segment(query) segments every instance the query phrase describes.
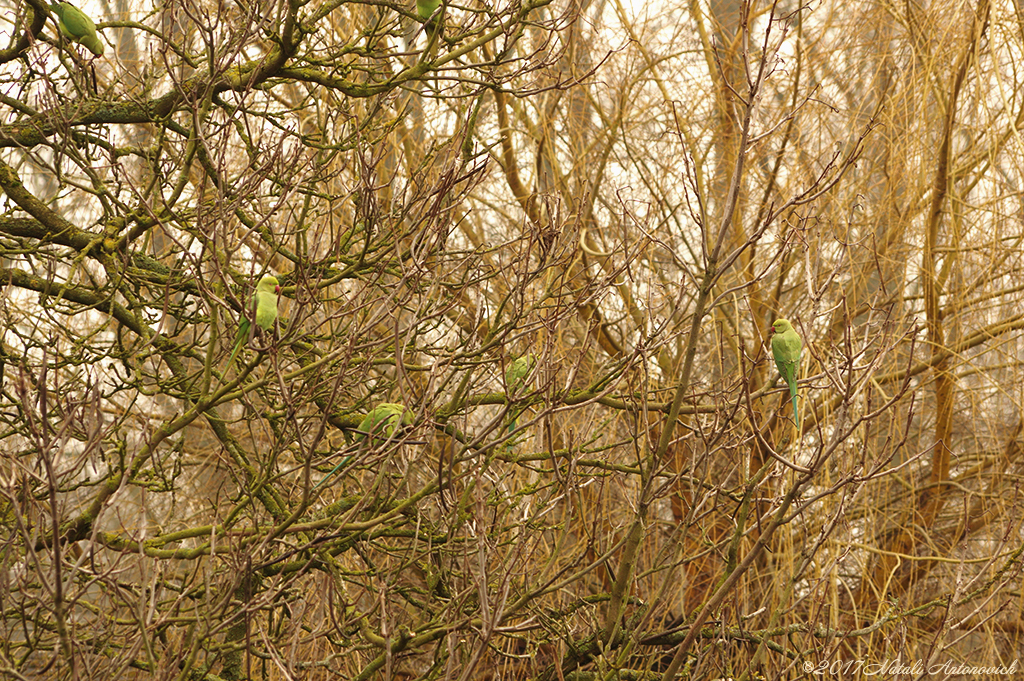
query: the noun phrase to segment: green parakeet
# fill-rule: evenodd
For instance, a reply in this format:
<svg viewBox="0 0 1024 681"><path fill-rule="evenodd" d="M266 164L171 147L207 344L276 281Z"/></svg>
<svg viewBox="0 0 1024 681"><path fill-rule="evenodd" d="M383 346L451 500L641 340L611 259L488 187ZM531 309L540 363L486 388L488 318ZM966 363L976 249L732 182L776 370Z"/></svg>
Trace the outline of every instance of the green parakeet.
<svg viewBox="0 0 1024 681"><path fill-rule="evenodd" d="M61 2L50 5L51 10L58 16L58 26L62 34L69 39L80 43L97 56L104 55L105 47L98 36L94 22L78 8L67 2Z"/></svg>
<svg viewBox="0 0 1024 681"><path fill-rule="evenodd" d="M249 314L258 326L266 331L271 331L278 314L278 295L280 288L277 278L271 275L265 275L259 281L250 307ZM233 350L228 363L228 367L232 366L239 350L249 341L253 329L248 314L240 320Z"/></svg>
<svg viewBox="0 0 1024 681"><path fill-rule="evenodd" d="M380 403L369 412L359 424L356 440L361 442L369 435L372 445L372 440L386 440L391 439L398 427L412 425L414 418L412 412L399 403ZM319 488L338 471L348 464L352 457L348 455L323 478L313 489Z"/></svg>
<svg viewBox="0 0 1024 681"><path fill-rule="evenodd" d="M797 384L799 364L802 345L802 340L788 320L780 319L773 323L773 335L771 341L772 352L776 364L781 375L788 385L793 405L794 418L797 428L799 428L799 418L797 410Z"/></svg>
<svg viewBox="0 0 1024 681"><path fill-rule="evenodd" d="M392 437L396 429L401 425L411 425L413 421L413 413L399 403L380 403L366 415L359 425L356 439L361 440L368 435L373 439L388 439Z"/></svg>
<svg viewBox="0 0 1024 681"><path fill-rule="evenodd" d="M432 32L437 24L437 16L430 20L441 4L441 0L416 0L416 9L418 14L425 26L428 32Z"/></svg>
<svg viewBox="0 0 1024 681"><path fill-rule="evenodd" d="M524 387L528 378L535 368L537 363L537 355L530 353L516 359L507 366L505 374L505 381L507 390L510 397L521 391ZM508 432L512 433L515 429L518 416L520 412L514 412L512 418Z"/></svg>
<svg viewBox="0 0 1024 681"><path fill-rule="evenodd" d="M422 21L428 20L439 7L441 3L441 0L416 0L416 9Z"/></svg>
<svg viewBox="0 0 1024 681"><path fill-rule="evenodd" d="M506 385L510 394L514 394L520 391L525 384L526 380L532 372L535 367L537 362L537 358L535 354L530 353L522 356L516 359L507 366L505 374Z"/></svg>

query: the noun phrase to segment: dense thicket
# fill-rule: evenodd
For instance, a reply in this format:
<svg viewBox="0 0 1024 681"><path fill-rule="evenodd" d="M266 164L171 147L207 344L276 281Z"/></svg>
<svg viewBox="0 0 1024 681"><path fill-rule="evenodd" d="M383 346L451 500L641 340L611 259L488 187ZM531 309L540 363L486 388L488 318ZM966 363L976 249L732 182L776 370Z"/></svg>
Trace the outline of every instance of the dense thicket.
<svg viewBox="0 0 1024 681"><path fill-rule="evenodd" d="M0 674L13 678L526 679L799 678L830 663L1006 666L1020 655L1024 221L1022 20L1010 7L976 3L624 3L619 0L444 1L426 24L413 3L383 0L83 2L106 49L100 58L62 36L42 0L0 0L0 283ZM773 319L787 317L805 340L799 382L800 429L765 344ZM233 366L227 360L256 283L267 272L281 280L280 314L272 332L251 333ZM379 423L365 415L382 402L397 406Z"/></svg>

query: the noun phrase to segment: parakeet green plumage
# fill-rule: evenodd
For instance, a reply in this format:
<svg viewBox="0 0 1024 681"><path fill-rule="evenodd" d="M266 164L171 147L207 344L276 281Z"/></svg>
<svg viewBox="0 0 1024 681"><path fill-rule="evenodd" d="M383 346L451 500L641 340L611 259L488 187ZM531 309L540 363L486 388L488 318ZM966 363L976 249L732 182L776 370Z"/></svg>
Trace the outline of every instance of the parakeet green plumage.
<svg viewBox="0 0 1024 681"><path fill-rule="evenodd" d="M267 331L271 330L278 315L278 295L280 288L278 279L271 275L266 275L258 282L254 296L255 321L258 326Z"/></svg>
<svg viewBox="0 0 1024 681"><path fill-rule="evenodd" d="M248 341L253 330L249 316L253 319L258 326L266 331L271 331L278 314L278 295L280 288L278 279L271 275L265 275L259 281L247 316L243 317L240 321L233 350L227 366L231 367L239 351Z"/></svg>
<svg viewBox="0 0 1024 681"><path fill-rule="evenodd" d="M372 445L373 440L381 441L391 439L398 427L412 425L414 418L412 412L399 403L380 403L365 416L358 426L357 441L361 441L369 437ZM319 488L338 471L348 464L352 457L348 455L323 478L313 489Z"/></svg>
<svg viewBox="0 0 1024 681"><path fill-rule="evenodd" d="M535 368L537 363L537 355L530 353L516 359L507 366L505 374L505 380L506 388L510 397L512 397L523 389L528 378ZM507 432L512 433L515 429L517 420L520 412L514 412Z"/></svg>
<svg viewBox="0 0 1024 681"><path fill-rule="evenodd" d="M535 354L530 353L522 356L516 359L509 364L506 369L505 376L506 386L510 394L514 394L520 391L525 384L526 380L532 372L535 367L537 362L537 358Z"/></svg>
<svg viewBox="0 0 1024 681"><path fill-rule="evenodd" d="M368 436L372 439L388 439L392 437L396 429L401 425L411 425L413 421L413 414L400 403L380 403L366 415L359 425L356 439L360 440Z"/></svg>
<svg viewBox="0 0 1024 681"><path fill-rule="evenodd" d="M441 4L441 0L416 0L416 6L417 12L423 22L424 21L428 20L438 8Z"/></svg>
<svg viewBox="0 0 1024 681"><path fill-rule="evenodd" d="M799 428L799 417L797 409L797 384L800 356L802 348L802 340L788 320L780 319L773 323L773 335L771 341L772 352L776 364L781 375L788 385L793 407L794 418L797 428Z"/></svg>
<svg viewBox="0 0 1024 681"><path fill-rule="evenodd" d="M59 28L62 34L72 41L79 42L97 56L103 55L106 48L98 36L94 22L77 7L67 2L61 2L50 5L50 9L57 15Z"/></svg>
<svg viewBox="0 0 1024 681"><path fill-rule="evenodd" d="M437 24L438 17L431 18L441 5L441 0L416 0L416 10L421 20L425 25L427 31L432 33Z"/></svg>

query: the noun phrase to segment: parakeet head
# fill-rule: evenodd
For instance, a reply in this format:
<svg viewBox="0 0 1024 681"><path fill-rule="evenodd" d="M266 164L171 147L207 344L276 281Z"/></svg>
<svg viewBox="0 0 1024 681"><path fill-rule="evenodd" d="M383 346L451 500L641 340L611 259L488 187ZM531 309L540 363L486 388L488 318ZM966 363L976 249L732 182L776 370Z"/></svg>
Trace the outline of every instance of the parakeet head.
<svg viewBox="0 0 1024 681"><path fill-rule="evenodd" d="M793 329L792 325L788 320L784 319L777 319L772 325L774 333L780 333L780 334Z"/></svg>
<svg viewBox="0 0 1024 681"><path fill-rule="evenodd" d="M261 292L268 292L273 291L275 294L280 292L280 287L278 279L271 275L264 275L257 284L257 290Z"/></svg>

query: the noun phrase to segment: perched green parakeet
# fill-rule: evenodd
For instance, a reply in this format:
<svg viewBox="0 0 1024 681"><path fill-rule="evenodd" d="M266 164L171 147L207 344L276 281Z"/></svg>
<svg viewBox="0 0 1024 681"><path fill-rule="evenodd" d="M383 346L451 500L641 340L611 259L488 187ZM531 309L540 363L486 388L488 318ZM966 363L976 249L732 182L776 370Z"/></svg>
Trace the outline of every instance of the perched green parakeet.
<svg viewBox="0 0 1024 681"><path fill-rule="evenodd" d="M100 56L104 54L105 47L98 36L94 22L78 8L67 2L60 2L50 5L51 10L58 16L58 26L62 34L70 40L81 43L95 55Z"/></svg>
<svg viewBox="0 0 1024 681"><path fill-rule="evenodd" d="M780 319L773 323L773 335L771 341L772 352L776 364L781 375L788 385L792 401L795 421L797 428L799 428L799 418L797 410L797 384L799 364L802 345L802 340L788 320Z"/></svg>
<svg viewBox="0 0 1024 681"><path fill-rule="evenodd" d="M413 413L403 405L399 403L380 403L369 412L359 424L356 440L361 441L369 436L370 440L386 440L391 439L398 427L412 425L414 418ZM348 464L353 455L348 455L323 478L313 489L319 488L338 471Z"/></svg>
<svg viewBox="0 0 1024 681"><path fill-rule="evenodd" d="M525 384L526 380L532 372L536 365L537 361L537 355L530 353L517 358L507 366L505 374L506 385L510 394L514 394L520 391Z"/></svg>
<svg viewBox="0 0 1024 681"><path fill-rule="evenodd" d="M535 368L537 363L537 355L529 353L516 359L507 366L505 374L505 381L509 396L513 396L523 389L528 378ZM520 412L513 412L512 419L507 432L511 433L514 431L518 417Z"/></svg>
<svg viewBox="0 0 1024 681"><path fill-rule="evenodd" d="M437 17L428 22L441 5L441 0L416 0L416 6L417 12L422 21L425 25L428 32L433 32L437 22Z"/></svg>
<svg viewBox="0 0 1024 681"><path fill-rule="evenodd" d="M366 415L359 425L356 439L361 440L367 436L373 439L390 439L399 426L411 425L413 421L413 413L403 405L399 403L380 403Z"/></svg>
<svg viewBox="0 0 1024 681"><path fill-rule="evenodd" d="M243 317L240 321L233 350L228 363L228 368L232 365L239 351L249 340L253 331L250 315L258 327L268 331L272 329L278 314L278 295L280 288L277 278L271 275L265 275L259 281L247 316Z"/></svg>

